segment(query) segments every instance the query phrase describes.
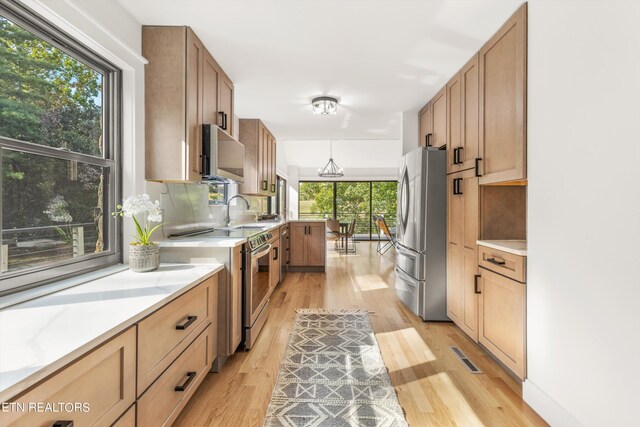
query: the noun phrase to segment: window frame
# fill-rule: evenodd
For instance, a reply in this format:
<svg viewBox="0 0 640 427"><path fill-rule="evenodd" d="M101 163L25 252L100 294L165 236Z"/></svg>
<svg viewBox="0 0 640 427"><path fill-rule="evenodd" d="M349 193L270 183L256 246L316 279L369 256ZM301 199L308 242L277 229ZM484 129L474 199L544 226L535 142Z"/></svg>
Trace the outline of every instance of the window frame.
<svg viewBox="0 0 640 427"><path fill-rule="evenodd" d="M361 183L369 183L369 217L373 212L373 183L390 183L392 182L398 184L398 180L386 179L353 179L341 180L338 179L334 180L326 180L304 179L298 181L298 212L300 209L300 193L301 195L300 186L304 183L321 183L332 184L333 189L332 190L332 206L331 219L337 219L337 213L338 209L337 202L337 186L341 183L352 183L356 182ZM374 232L370 219L369 222L369 241L374 241ZM300 215L299 211L298 215Z"/></svg>
<svg viewBox="0 0 640 427"><path fill-rule="evenodd" d="M0 164L2 164L2 150L6 149L36 155L65 160L74 161L104 168L106 175L104 192L106 208L103 214L104 234L108 249L103 252L85 255L80 259L71 259L17 271L0 273L0 297L111 266L122 262L122 224L109 214L115 210L116 201L121 199L122 191L122 162L121 158L122 120L122 70L103 58L21 3L13 1L1 1L0 6L0 14L66 54L101 73L103 78L102 107L104 147L102 157L63 150L30 142L21 141L0 136ZM2 177L0 173L0 207L2 204ZM0 209L0 237L2 233L2 209Z"/></svg>

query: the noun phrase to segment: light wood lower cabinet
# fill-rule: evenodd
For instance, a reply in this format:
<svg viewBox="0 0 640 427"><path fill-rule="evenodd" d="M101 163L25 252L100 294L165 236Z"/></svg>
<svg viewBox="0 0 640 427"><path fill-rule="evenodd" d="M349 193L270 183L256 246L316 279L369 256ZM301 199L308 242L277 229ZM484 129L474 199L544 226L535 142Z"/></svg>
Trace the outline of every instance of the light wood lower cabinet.
<svg viewBox="0 0 640 427"><path fill-rule="evenodd" d="M478 294L477 283L478 271L476 242L479 236L479 202L478 179L475 175L473 170L447 175L448 189L447 263L447 316L475 341L478 342Z"/></svg>
<svg viewBox="0 0 640 427"><path fill-rule="evenodd" d="M162 373L189 344L212 320L212 314L215 309L212 305L214 289L217 293L217 277L212 277L139 322L138 327L138 380L137 384L138 396Z"/></svg>
<svg viewBox="0 0 640 427"><path fill-rule="evenodd" d="M145 393L138 401L137 420L139 426L170 426L177 417L206 375L213 360L210 352L213 326L209 325L169 367Z"/></svg>
<svg viewBox="0 0 640 427"><path fill-rule="evenodd" d="M290 267L293 271L297 268L309 268L324 271L326 260L326 226L324 221L314 222L306 221L300 222L290 222L289 226L290 234Z"/></svg>
<svg viewBox="0 0 640 427"><path fill-rule="evenodd" d="M0 415L0 426L52 427L56 421L72 421L75 426L133 427L170 426L207 374L216 356L218 275L217 273L165 305L118 335L99 345L61 370L8 402L19 404L39 403L58 405L62 402L88 405L71 410L64 407L62 412L41 411L7 412ZM140 392L136 391L136 377Z"/></svg>
<svg viewBox="0 0 640 427"><path fill-rule="evenodd" d="M481 268L480 320L479 329L479 341L486 348L514 373L521 379L525 379L526 371L525 326L525 307L526 285L485 269Z"/></svg>
<svg viewBox="0 0 640 427"><path fill-rule="evenodd" d="M135 402L136 328L132 327L103 344L11 402L27 404L37 402L50 403L55 405L59 402L69 402L88 403L88 410L77 410L59 413L27 411L25 412L6 412L0 418L0 425L7 426L51 427L56 421L63 420L73 421L75 426L110 426Z"/></svg>

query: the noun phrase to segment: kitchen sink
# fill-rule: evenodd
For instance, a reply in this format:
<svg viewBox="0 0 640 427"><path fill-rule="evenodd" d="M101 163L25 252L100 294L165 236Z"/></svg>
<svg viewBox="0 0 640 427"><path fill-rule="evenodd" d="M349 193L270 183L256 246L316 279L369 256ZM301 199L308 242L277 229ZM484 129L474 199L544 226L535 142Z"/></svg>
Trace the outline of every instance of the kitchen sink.
<svg viewBox="0 0 640 427"><path fill-rule="evenodd" d="M266 228L265 226L251 225L241 225L243 226L232 227L232 229L241 230L262 230Z"/></svg>

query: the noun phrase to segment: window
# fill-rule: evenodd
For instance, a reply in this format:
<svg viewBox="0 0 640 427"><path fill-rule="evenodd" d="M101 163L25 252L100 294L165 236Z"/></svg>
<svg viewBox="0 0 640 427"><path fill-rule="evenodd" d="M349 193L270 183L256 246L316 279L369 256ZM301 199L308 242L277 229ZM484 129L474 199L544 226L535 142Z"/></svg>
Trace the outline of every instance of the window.
<svg viewBox="0 0 640 427"><path fill-rule="evenodd" d="M119 197L119 89L120 71L17 3L3 3L0 7L0 163L3 171L0 177L0 227L2 236L0 278L0 295L117 263L120 259L118 224L110 215Z"/></svg>
<svg viewBox="0 0 640 427"><path fill-rule="evenodd" d="M207 183L209 189L208 194L209 205L214 205L225 204L227 200L228 190L228 184L222 183Z"/></svg>
<svg viewBox="0 0 640 427"><path fill-rule="evenodd" d="M397 204L397 181L347 181L325 182L301 181L299 185L299 218L336 218L344 222L356 219L355 237L362 240L378 238L377 230L372 221L372 214L384 216L389 227L395 227Z"/></svg>

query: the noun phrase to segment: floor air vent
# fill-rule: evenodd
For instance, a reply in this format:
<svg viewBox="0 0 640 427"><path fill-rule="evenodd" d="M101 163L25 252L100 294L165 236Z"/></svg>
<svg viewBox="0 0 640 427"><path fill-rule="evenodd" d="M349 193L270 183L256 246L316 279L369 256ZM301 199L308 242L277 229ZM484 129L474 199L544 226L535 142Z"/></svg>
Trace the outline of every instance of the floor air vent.
<svg viewBox="0 0 640 427"><path fill-rule="evenodd" d="M466 355L459 347L455 346L451 346L450 348L456 356L471 373L476 374L483 373Z"/></svg>

